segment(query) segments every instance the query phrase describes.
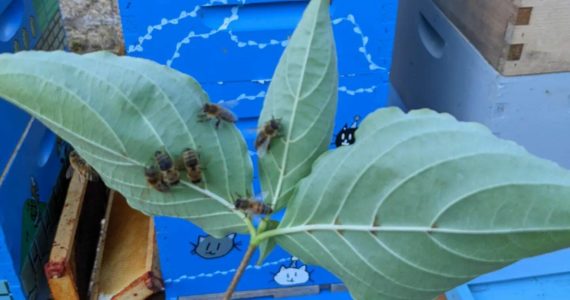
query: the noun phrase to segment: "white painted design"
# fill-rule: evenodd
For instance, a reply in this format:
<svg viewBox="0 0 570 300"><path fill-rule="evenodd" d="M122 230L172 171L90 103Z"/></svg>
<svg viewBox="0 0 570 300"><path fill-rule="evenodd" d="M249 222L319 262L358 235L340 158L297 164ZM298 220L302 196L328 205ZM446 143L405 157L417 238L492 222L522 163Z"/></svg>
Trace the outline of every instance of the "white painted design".
<svg viewBox="0 0 570 300"><path fill-rule="evenodd" d="M266 91L260 91L258 94L250 95L243 93L236 98L227 100L219 100L217 103L225 106L229 108L234 108L244 101L252 101L260 99L264 99L267 94ZM374 93L378 86L374 85L369 87L364 88L350 89L345 86L339 86L338 91L346 94L350 96L355 96L359 94L370 94Z"/></svg>
<svg viewBox="0 0 570 300"><path fill-rule="evenodd" d="M128 53L140 52L144 51L143 45L146 40L152 40L154 31L161 31L165 27L171 25L177 25L183 20L187 18L195 18L202 5L196 5L192 11L188 12L184 10L181 11L178 17L170 19L162 18L160 23L153 25L149 25L147 28L147 32L145 35L138 37L138 43L135 45L130 45L128 48ZM213 4L217 2L226 3L226 1L215 0L211 0L208 4Z"/></svg>
<svg viewBox="0 0 570 300"><path fill-rule="evenodd" d="M240 40L238 36L231 31L228 31L231 40L236 43L239 48L250 47L256 47L262 50L263 49L267 48L269 46L277 46L286 47L288 44L288 39L282 40L271 39L269 42L261 42L252 40L242 41Z"/></svg>
<svg viewBox="0 0 570 300"><path fill-rule="evenodd" d="M238 13L239 9L238 5L231 8L231 16L225 18L222 24L218 28L211 31L207 33L196 33L192 31L183 39L177 43L175 51L171 57L166 63L167 66L171 66L174 61L175 60L180 57L180 51L183 46L189 44L191 40L196 38L207 39L216 34L227 29L231 23L239 19Z"/></svg>
<svg viewBox="0 0 570 300"><path fill-rule="evenodd" d="M229 108L232 108L236 106L242 102L243 101L251 101L265 98L266 94L266 92L261 90L258 94L254 95L249 95L242 93L241 95L234 99L228 100L221 100L216 103L221 104Z"/></svg>
<svg viewBox="0 0 570 300"><path fill-rule="evenodd" d="M353 90L348 89L346 86L341 86L338 88L339 92L342 92L348 94L346 95L354 96L358 94L361 94L366 93L370 94L374 93L377 88L375 85L368 88L360 88Z"/></svg>
<svg viewBox="0 0 570 300"><path fill-rule="evenodd" d="M226 30L230 38L239 48L251 47L255 47L261 50L271 46L277 46L286 47L288 43L288 39L277 39L273 38L268 41L241 40L237 34L228 29L229 25L239 19L238 12L240 6L234 6L231 10L232 13L230 17L224 19L224 22L218 28L205 33L197 33L192 31L183 39L176 44L176 49L169 60L165 63L170 67L176 59L180 57L180 51L183 46L189 44L192 39L207 39L216 34ZM227 0L212 0L202 5L196 5L193 10L189 12L182 10L178 17L170 19L162 18L160 23L148 26L146 34L137 38L137 45L130 45L127 53L144 52L143 44L147 41L152 40L153 36L157 31L161 31L164 27L172 25L179 25L182 20L189 18L196 18L202 6L211 6L217 3L227 4ZM386 70L386 68L380 66L373 60L372 56L367 48L369 41L369 37L364 34L354 15L350 14L345 17L337 18L332 21L333 25L338 25L344 22L350 23L353 27L353 32L361 37L362 43L357 50L362 54L369 64L369 70ZM246 0L242 0L240 3L245 4Z"/></svg>
<svg viewBox="0 0 570 300"><path fill-rule="evenodd" d="M353 25L353 29L354 33L360 36L362 40L362 44L359 48L358 51L363 54L366 60L368 61L370 70L386 70L386 68L381 67L373 61L372 56L368 51L367 46L369 41L369 37L364 34L361 28L352 14L349 14L347 17L334 19L333 22L334 25L338 25L344 21L348 21Z"/></svg>
<svg viewBox="0 0 570 300"><path fill-rule="evenodd" d="M220 270L210 273L202 273L195 275L183 275L175 279L164 279L165 284L179 283L183 281L195 280L201 278L211 278L215 276L226 276L232 274L236 272L235 268L227 270ZM283 258L276 261L268 262L265 263L260 266L254 265L249 265L246 267L246 271L251 269L258 270L271 266L278 265L285 262L290 261L290 258Z"/></svg>

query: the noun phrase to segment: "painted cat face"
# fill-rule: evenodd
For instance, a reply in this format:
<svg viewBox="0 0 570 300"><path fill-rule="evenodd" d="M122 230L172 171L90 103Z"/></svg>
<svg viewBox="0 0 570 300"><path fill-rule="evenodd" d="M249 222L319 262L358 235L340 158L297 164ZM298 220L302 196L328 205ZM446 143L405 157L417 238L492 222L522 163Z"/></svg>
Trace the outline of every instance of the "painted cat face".
<svg viewBox="0 0 570 300"><path fill-rule="evenodd" d="M304 284L309 281L310 275L306 268L305 265L299 268L281 266L279 271L274 277L275 282L283 286L288 286L295 285Z"/></svg>
<svg viewBox="0 0 570 300"><path fill-rule="evenodd" d="M337 135L335 143L337 147L346 146L354 144L355 140L355 138L354 134L356 130L355 128L349 128L345 125L342 129Z"/></svg>
<svg viewBox="0 0 570 300"><path fill-rule="evenodd" d="M199 236L196 244L192 243L194 247L191 253L206 259L213 259L222 257L226 255L230 252L235 248L238 248L239 244L235 242L236 234L231 234L227 236L220 239L217 239L211 236Z"/></svg>

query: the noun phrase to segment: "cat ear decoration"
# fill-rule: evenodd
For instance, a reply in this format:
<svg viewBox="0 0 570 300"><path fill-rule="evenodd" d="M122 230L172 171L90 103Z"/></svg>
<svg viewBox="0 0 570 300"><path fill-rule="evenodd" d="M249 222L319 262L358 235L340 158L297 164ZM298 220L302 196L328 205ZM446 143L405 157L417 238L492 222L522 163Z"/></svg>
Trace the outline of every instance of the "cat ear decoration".
<svg viewBox="0 0 570 300"><path fill-rule="evenodd" d="M226 236L228 239L234 240L233 239L237 236L235 235L237 234L233 233Z"/></svg>
<svg viewBox="0 0 570 300"><path fill-rule="evenodd" d="M306 271L306 265L303 265L303 266L299 268L299 270Z"/></svg>
<svg viewBox="0 0 570 300"><path fill-rule="evenodd" d="M204 241L206 237L200 236L199 237L199 241L200 243Z"/></svg>
<svg viewBox="0 0 570 300"><path fill-rule="evenodd" d="M282 272L286 270L287 268L286 267L282 265L279 271L280 272Z"/></svg>
<svg viewBox="0 0 570 300"><path fill-rule="evenodd" d="M354 121L351 126L351 128L356 129L357 129L359 124L360 118L360 117L361 116L357 115L355 116L354 117Z"/></svg>

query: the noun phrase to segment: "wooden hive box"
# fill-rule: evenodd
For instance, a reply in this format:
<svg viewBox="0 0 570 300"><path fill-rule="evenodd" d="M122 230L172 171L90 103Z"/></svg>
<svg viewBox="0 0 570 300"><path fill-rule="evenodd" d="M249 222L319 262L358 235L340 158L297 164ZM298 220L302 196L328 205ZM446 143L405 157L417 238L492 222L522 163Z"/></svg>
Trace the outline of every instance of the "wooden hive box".
<svg viewBox="0 0 570 300"><path fill-rule="evenodd" d="M145 299L163 289L158 259L153 219L131 208L120 194L113 191L107 196L107 189L101 181L96 183L84 181L76 171L70 183L66 199L48 262L45 266L45 272L53 299L58 300L101 299L130 300Z"/></svg>
<svg viewBox="0 0 570 300"><path fill-rule="evenodd" d="M455 25L470 41L496 70L505 76L535 74L570 71L570 1L564 0L433 0L438 6Z"/></svg>

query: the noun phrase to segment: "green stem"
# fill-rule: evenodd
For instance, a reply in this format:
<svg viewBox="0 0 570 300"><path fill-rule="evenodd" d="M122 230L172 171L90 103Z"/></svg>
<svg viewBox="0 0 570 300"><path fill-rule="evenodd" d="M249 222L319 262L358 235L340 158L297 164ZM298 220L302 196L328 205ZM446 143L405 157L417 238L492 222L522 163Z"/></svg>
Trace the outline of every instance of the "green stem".
<svg viewBox="0 0 570 300"><path fill-rule="evenodd" d="M244 217L244 222L245 222L252 240L257 237L257 232L253 224L250 219L246 217L245 219Z"/></svg>

